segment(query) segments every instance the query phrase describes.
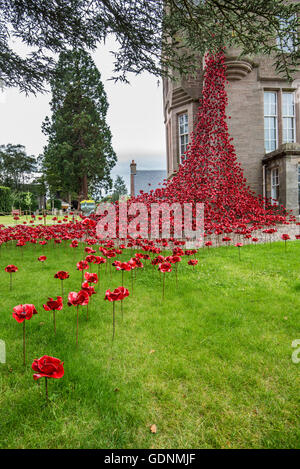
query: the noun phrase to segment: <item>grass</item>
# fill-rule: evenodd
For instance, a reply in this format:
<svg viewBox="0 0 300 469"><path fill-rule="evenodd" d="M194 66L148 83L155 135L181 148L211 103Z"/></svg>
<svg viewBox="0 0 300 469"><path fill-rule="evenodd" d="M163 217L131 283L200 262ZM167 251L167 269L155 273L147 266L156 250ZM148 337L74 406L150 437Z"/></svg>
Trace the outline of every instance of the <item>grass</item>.
<svg viewBox="0 0 300 469"><path fill-rule="evenodd" d="M22 222L25 222L31 225L31 223L29 223L32 219L30 215L24 215L20 217L18 221L15 221L13 216L9 215L3 215L1 216L0 217L0 225L2 224L6 226L13 226L17 224L19 225L24 223ZM44 225L44 219L40 220L37 218L43 216L41 215L37 215L36 218L32 224L33 225L40 225L38 224ZM47 217L47 223L48 225L53 224L52 218L55 216L49 215ZM56 215L57 220L63 220L65 216L60 216ZM79 216L76 216L73 218L79 220ZM69 219L70 221L73 217L69 215Z"/></svg>
<svg viewBox="0 0 300 469"><path fill-rule="evenodd" d="M162 303L162 285L158 273L149 266L143 271L138 271L133 293L124 302L124 322L117 302L116 338L112 345L112 304L103 300L105 290L121 285L121 273L102 270L98 294L93 296L87 323L84 309L80 310L79 349L75 348L76 308L66 306L57 315L57 337L53 333L52 315L41 308L48 296L60 295L60 281L52 278L57 270L69 270L71 275L65 282L65 291L78 291L82 274L74 269L76 262L84 257L82 246L75 250L62 246L57 248L28 246L23 251L13 246L2 247L0 262L1 309L0 320L0 338L6 342L7 363L0 366L0 448L291 448L300 448L299 417L299 365L292 363L292 341L299 338L300 285L299 272L300 244L290 241L286 254L283 243L242 247L240 262L237 247L202 250L198 253L199 265L194 269L187 265L187 258L179 265L179 284L176 288L174 271L166 276L166 296ZM39 387L32 379L31 361L45 354L56 356L65 362L65 376L60 380L49 380L50 403L46 405L43 379ZM22 366L22 326L11 317L12 307L21 303L34 303L39 314L27 322L27 368ZM13 291L9 292L9 276L3 269L9 263L15 263L20 269L13 277ZM36 258L43 253L49 258L42 266ZM130 276L125 272L125 285L131 290ZM152 424L158 426L156 435L149 432ZM131 251L123 252L122 260L129 259Z"/></svg>

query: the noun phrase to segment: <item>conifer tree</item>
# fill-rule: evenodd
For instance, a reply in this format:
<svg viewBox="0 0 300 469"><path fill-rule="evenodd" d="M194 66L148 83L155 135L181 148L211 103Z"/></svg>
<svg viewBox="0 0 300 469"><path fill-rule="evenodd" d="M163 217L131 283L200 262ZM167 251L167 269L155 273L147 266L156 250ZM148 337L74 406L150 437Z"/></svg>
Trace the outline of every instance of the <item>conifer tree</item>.
<svg viewBox="0 0 300 469"><path fill-rule="evenodd" d="M111 188L112 184L110 172L116 161L116 156L111 143L111 133L106 121L108 105L106 94L101 80L101 76L92 59L88 53L82 50L72 50L61 54L55 71L55 76L51 81L52 99L51 103L52 117L46 119L43 125L43 131L48 137L48 145L44 148L43 169L51 194L69 195L79 200L87 199L88 195L103 189L107 190Z"/></svg>

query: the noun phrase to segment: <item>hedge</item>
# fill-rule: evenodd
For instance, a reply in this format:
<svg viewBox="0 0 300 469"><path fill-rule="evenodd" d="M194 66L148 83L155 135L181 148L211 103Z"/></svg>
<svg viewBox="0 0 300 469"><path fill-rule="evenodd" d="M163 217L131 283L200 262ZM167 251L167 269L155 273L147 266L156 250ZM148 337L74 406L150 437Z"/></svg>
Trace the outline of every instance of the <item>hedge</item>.
<svg viewBox="0 0 300 469"><path fill-rule="evenodd" d="M0 212L3 213L10 213L12 208L11 189L8 187L0 186Z"/></svg>

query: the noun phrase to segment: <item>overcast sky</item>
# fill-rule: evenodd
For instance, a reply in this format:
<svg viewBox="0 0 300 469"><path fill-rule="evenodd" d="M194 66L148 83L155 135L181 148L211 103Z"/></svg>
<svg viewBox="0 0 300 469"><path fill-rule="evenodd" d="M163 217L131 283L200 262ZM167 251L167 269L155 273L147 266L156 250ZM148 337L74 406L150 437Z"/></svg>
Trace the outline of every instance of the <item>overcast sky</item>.
<svg viewBox="0 0 300 469"><path fill-rule="evenodd" d="M108 53L113 45L112 41L105 46L101 46L92 54L95 62L102 76L102 80L107 94L109 105L107 120L113 136L113 146L117 154L118 162L112 173L113 177L120 174L129 186L129 164L133 158L137 163L137 169L166 169L165 135L164 131L162 93L162 85L158 86L158 79L145 73L139 76L130 75L130 85L115 82L107 80L112 76L113 64L113 57ZM32 154L36 156L42 152L46 139L41 130L41 125L45 117L50 114L49 102L52 94L40 94L36 97L32 96L27 97L15 88L10 88L0 94L0 144L21 144L25 146L28 154Z"/></svg>

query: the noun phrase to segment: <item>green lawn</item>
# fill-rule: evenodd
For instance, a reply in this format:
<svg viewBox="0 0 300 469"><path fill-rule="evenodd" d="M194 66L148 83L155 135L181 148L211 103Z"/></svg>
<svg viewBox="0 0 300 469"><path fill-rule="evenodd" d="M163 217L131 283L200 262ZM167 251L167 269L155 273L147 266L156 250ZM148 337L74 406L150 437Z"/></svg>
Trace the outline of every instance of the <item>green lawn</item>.
<svg viewBox="0 0 300 469"><path fill-rule="evenodd" d="M23 224L25 221L28 225L29 223L32 219L30 215L25 216L25 215L21 216L19 220L17 221L14 220L13 216L9 215L4 215L6 216L0 216L0 225L2 224L6 226L13 226L17 224ZM33 225L37 225L40 224L44 225L44 218L43 220L39 220L37 215L36 218L33 224ZM47 223L48 225L53 224L52 220L53 216L48 214L47 219ZM64 216L57 216L57 220L63 220ZM73 217L69 215L69 220L72 220ZM75 216L75 220L80 218L77 216ZM39 215L40 217L43 215Z"/></svg>
<svg viewBox="0 0 300 469"><path fill-rule="evenodd" d="M60 281L52 278L57 270L70 270L71 276L65 283L65 292L79 289L81 273L73 269L75 263L84 257L83 246L74 251L67 247L27 247L22 251L14 246L2 247L0 278L1 294L0 339L5 340L7 349L7 363L0 366L0 448L296 448L300 448L299 413L299 365L292 363L292 341L300 338L300 243L290 241L286 254L283 243L242 247L242 261L239 261L237 248L222 248L200 251L197 268L188 267L186 257L179 267L179 286L175 282L175 273L166 274L166 299L161 301L162 284L158 273L149 266L143 271L138 271L133 294L124 301L124 322L117 302L116 338L112 346L112 304L103 300L105 290L121 285L121 273L102 271L99 295L94 295L89 311L90 319L86 321L84 308L80 312L79 335L79 350L75 348L76 308L66 306L57 315L57 337L53 333L52 315L41 308L47 297L60 295ZM60 380L49 380L50 404L45 403L43 379L38 387L32 377L31 362L45 354L52 355L65 361L65 376ZM27 322L27 368L22 366L22 326L11 317L12 307L21 303L34 303L39 314ZM15 263L20 269L14 276L13 291L9 291L9 275L3 269L9 263ZM42 266L36 258L43 253L49 258ZM126 272L125 285L131 290L130 277ZM152 424L158 426L156 435L149 432ZM128 259L132 253L126 251L121 258Z"/></svg>

